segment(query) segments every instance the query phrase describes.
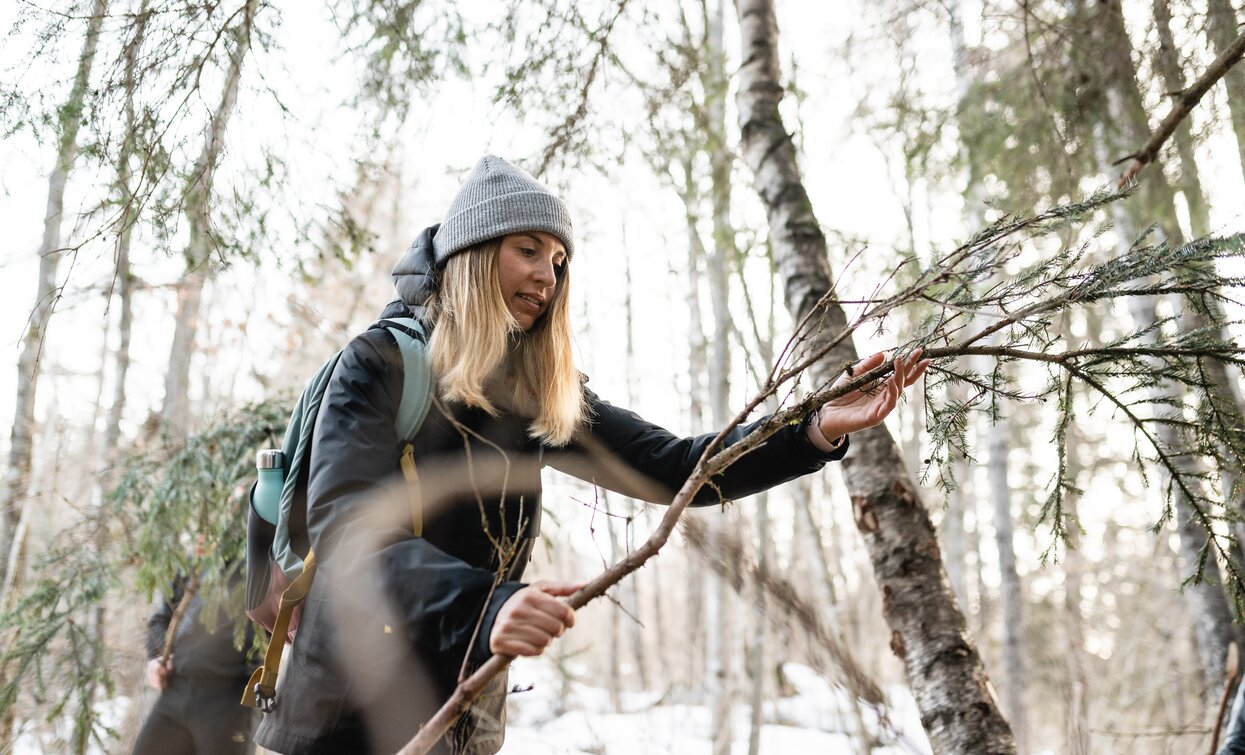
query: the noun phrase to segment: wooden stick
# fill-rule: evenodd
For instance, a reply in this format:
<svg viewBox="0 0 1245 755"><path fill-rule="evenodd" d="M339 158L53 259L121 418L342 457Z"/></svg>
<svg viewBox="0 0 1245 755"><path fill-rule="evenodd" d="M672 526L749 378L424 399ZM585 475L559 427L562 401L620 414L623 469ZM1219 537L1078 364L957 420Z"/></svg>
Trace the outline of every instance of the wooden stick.
<svg viewBox="0 0 1245 755"><path fill-rule="evenodd" d="M1220 733L1223 723L1223 719L1234 689L1240 680L1239 663L1239 651L1236 643L1232 641L1229 645L1226 667L1226 677L1224 689L1214 724L1210 751L1210 755L1215 755L1218 749Z"/></svg>
<svg viewBox="0 0 1245 755"><path fill-rule="evenodd" d="M174 643L177 631L183 620L190 603L197 593L199 582L196 574L188 579L183 589L183 595L171 616L169 624L166 630L163 649L159 659L161 666L167 666L168 660L173 653Z"/></svg>
<svg viewBox="0 0 1245 755"><path fill-rule="evenodd" d="M1242 33L1209 67L1197 81L1176 96L1172 109L1141 149L1118 160L1115 165L1130 161L1127 167L1117 182L1117 188L1122 189L1132 181L1143 168L1154 160L1162 146L1172 135L1181 121L1187 116L1210 88L1234 65L1245 55L1245 33Z"/></svg>

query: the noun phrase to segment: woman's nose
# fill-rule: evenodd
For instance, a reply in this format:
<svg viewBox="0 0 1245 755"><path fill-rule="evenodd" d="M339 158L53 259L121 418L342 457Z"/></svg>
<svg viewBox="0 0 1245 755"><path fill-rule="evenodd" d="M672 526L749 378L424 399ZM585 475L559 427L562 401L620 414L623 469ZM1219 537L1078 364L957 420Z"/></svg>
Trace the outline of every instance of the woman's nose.
<svg viewBox="0 0 1245 755"><path fill-rule="evenodd" d="M535 268L533 274L534 281L545 287L552 286L556 280L556 277L552 260L540 260L535 263Z"/></svg>

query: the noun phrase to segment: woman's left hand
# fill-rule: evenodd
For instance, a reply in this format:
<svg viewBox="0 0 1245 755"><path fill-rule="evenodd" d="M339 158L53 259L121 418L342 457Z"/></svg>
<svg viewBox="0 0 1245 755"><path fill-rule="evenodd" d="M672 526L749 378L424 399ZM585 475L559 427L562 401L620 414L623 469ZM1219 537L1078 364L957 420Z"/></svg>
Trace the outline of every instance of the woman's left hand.
<svg viewBox="0 0 1245 755"><path fill-rule="evenodd" d="M931 360L921 358L923 350L919 348L906 357L895 358L893 374L883 381L851 392L827 402L819 411L814 420L822 437L818 438L810 422L810 437L818 447L827 450L837 446L842 436L880 424L896 405L904 389L911 385L923 375ZM885 362L884 353L877 353L855 364L848 374L840 376L835 385L850 381L852 377L874 369Z"/></svg>

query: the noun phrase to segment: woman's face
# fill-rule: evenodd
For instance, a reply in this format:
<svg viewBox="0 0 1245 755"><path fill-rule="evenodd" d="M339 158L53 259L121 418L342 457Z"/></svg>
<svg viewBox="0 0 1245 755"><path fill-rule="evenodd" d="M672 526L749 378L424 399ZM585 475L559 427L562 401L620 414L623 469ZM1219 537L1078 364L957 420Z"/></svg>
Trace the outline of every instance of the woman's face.
<svg viewBox="0 0 1245 755"><path fill-rule="evenodd" d="M499 253L499 275L501 292L509 311L524 332L529 330L548 308L567 258L562 242L552 235L544 232L532 231L505 236L501 241Z"/></svg>

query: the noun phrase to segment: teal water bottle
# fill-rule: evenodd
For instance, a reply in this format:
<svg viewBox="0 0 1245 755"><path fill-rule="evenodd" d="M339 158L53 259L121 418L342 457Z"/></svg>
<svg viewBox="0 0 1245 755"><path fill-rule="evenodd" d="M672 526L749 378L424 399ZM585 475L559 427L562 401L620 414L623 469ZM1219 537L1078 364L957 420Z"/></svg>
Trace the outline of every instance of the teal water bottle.
<svg viewBox="0 0 1245 755"><path fill-rule="evenodd" d="M256 463L258 479L252 494L252 506L260 517L271 524L276 524L278 520L282 491L284 484L284 453L276 449L265 449L257 452Z"/></svg>

